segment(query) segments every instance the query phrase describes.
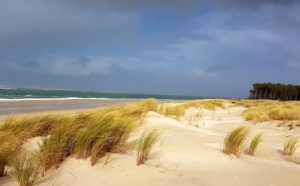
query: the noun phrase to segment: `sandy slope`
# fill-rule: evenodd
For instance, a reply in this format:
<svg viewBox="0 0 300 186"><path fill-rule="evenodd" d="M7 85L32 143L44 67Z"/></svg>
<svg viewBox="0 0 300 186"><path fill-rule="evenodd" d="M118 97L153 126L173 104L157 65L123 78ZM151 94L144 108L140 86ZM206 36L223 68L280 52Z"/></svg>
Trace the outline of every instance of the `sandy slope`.
<svg viewBox="0 0 300 186"><path fill-rule="evenodd" d="M136 166L135 163L136 159L135 152L131 152L127 154L113 154L100 160L99 163L92 167L89 160L78 160L70 157L58 170L49 171L44 178L38 178L37 185L106 185L111 186L124 185L138 186L143 185L147 186L164 185L214 185L212 186L227 185L248 185L259 186L300 185L300 155L299 151L292 157L285 157L281 155L281 150L286 136L291 135L299 134L298 129L290 130L283 127L278 127L275 122L264 123L256 125L249 122L244 121L241 116L242 108L231 108L228 110L219 110L214 112L205 110L190 109L188 113L194 113L201 112L203 116L201 120L190 122L187 115L181 122L165 117L153 112L148 113L143 128L156 127L160 128L163 132L160 143L155 146L146 165ZM238 158L231 156L225 156L222 152L222 143L225 135L232 129L241 125L253 125L253 135L261 131L265 133L265 140L259 148L255 157L251 157L245 154ZM0 179L0 185L17 185L9 176ZM30 141L33 144L39 139Z"/></svg>

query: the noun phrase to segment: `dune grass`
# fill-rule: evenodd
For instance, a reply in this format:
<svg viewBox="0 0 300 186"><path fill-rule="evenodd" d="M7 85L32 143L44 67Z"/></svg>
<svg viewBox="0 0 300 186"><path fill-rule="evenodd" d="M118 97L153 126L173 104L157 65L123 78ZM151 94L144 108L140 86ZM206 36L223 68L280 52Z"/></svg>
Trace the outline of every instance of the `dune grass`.
<svg viewBox="0 0 300 186"><path fill-rule="evenodd" d="M178 105L164 104L160 104L157 108L156 112L157 112L168 117L171 117L177 120L181 120L180 119L185 113L185 108L177 106Z"/></svg>
<svg viewBox="0 0 300 186"><path fill-rule="evenodd" d="M40 144L40 155L41 166L43 169L43 171L45 171L52 167L57 168L58 168L61 163L68 157L72 154L74 150L73 149L71 145L71 144L74 139L76 134L79 127L74 122L74 117L64 117L64 119L60 121L56 121L58 122L56 127L52 128L48 135L43 138L42 144Z"/></svg>
<svg viewBox="0 0 300 186"><path fill-rule="evenodd" d="M198 112L198 113L188 115L187 118L188 116L188 120L187 124L195 126L198 126L200 122L200 120L202 117L202 113Z"/></svg>
<svg viewBox="0 0 300 186"><path fill-rule="evenodd" d="M200 100L190 101L185 103L180 106L186 108L190 108L192 107L205 109L210 110L217 110L215 109L220 108L224 109L226 108L225 103L229 102L227 100L217 99L202 99L204 100Z"/></svg>
<svg viewBox="0 0 300 186"><path fill-rule="evenodd" d="M152 99L130 104L106 107L83 113L75 116L61 124L52 131L50 131L50 137L46 138L41 148L41 153L44 158L42 158L44 170L46 170L52 167L57 168L61 162L69 156L74 154L76 158L81 158L85 159L90 156L91 165L95 165L98 159L104 156L109 152L120 152L125 143L130 135L137 127L141 125L144 115L150 110L156 109L157 104L155 100Z"/></svg>
<svg viewBox="0 0 300 186"><path fill-rule="evenodd" d="M170 106L166 107L165 115L168 116L173 116L175 119L180 120L180 118L184 115L185 111L185 108L176 106Z"/></svg>
<svg viewBox="0 0 300 186"><path fill-rule="evenodd" d="M0 127L0 131L3 131L10 132L16 135L25 142L24 141L29 138L39 136L43 136L48 135L52 127L56 126L58 122L65 119L66 115L60 114L49 114L45 115L40 115L32 117L27 117L20 119L10 118L5 121Z"/></svg>
<svg viewBox="0 0 300 186"><path fill-rule="evenodd" d="M8 164L10 159L12 158L19 152L21 144L19 139L10 133L6 132L0 132L0 177L2 177L6 175L6 168Z"/></svg>
<svg viewBox="0 0 300 186"><path fill-rule="evenodd" d="M0 125L0 176L5 176L5 168L8 164L9 160L18 155L18 151L28 139L39 136L43 138L42 143L40 144L37 161L44 172L51 168L58 168L65 159L72 155L78 158L85 158L90 157L92 165L96 164L98 159L108 153L115 152L117 153L124 152L125 144L128 138L133 131L142 124L144 116L148 111L157 110L157 101L152 99L142 101L128 104L104 107L80 113L66 114L51 114L17 119L9 118Z"/></svg>
<svg viewBox="0 0 300 186"><path fill-rule="evenodd" d="M256 122L256 123L274 120L280 120L287 121L296 120L300 120L300 102L287 102L267 101L269 102L264 102L243 112L243 116L246 120L250 120Z"/></svg>
<svg viewBox="0 0 300 186"><path fill-rule="evenodd" d="M268 105L272 104L278 101L270 100L265 100L261 99L259 100L255 100L239 99L234 99L229 102L234 106L238 107L251 108L256 107L262 105Z"/></svg>
<svg viewBox="0 0 300 186"><path fill-rule="evenodd" d="M254 156L255 153L257 149L259 144L263 141L263 133L258 133L260 134L255 135L250 144L249 150L249 154L250 156Z"/></svg>
<svg viewBox="0 0 300 186"><path fill-rule="evenodd" d="M74 153L77 158L84 158L91 157L91 164L93 165L97 162L98 158L102 157L108 152L115 152L123 146L132 132L139 126L141 122L138 117L134 117L124 116L118 112L112 112L104 114L100 117L93 118L88 126L79 130L74 139L73 148L74 146Z"/></svg>
<svg viewBox="0 0 300 186"><path fill-rule="evenodd" d="M223 142L223 150L224 154L228 155L232 154L238 156L239 156L244 149L245 147L245 142L250 132L250 128L246 126L242 126L235 129L228 133Z"/></svg>
<svg viewBox="0 0 300 186"><path fill-rule="evenodd" d="M10 164L11 168L9 172L10 175L18 182L20 186L32 186L37 178L40 172L40 165L38 159L38 153L36 152L24 152L20 153L10 161Z"/></svg>
<svg viewBox="0 0 300 186"><path fill-rule="evenodd" d="M137 150L137 160L136 162L138 166L145 163L148 157L151 150L156 142L158 141L161 134L159 130L157 129L152 129L144 131L141 137L138 141Z"/></svg>
<svg viewBox="0 0 300 186"><path fill-rule="evenodd" d="M298 147L299 137L291 137L287 139L284 144L283 155L289 155L289 156L293 155L297 148Z"/></svg>
<svg viewBox="0 0 300 186"><path fill-rule="evenodd" d="M198 108L210 110L215 110L218 108L226 109L225 103L229 103L228 101L219 99L204 99L202 100L189 101L181 104L173 104L175 105L167 104L160 104L158 107L157 112L163 115L174 118L178 120L180 120L185 113L186 109L193 107Z"/></svg>

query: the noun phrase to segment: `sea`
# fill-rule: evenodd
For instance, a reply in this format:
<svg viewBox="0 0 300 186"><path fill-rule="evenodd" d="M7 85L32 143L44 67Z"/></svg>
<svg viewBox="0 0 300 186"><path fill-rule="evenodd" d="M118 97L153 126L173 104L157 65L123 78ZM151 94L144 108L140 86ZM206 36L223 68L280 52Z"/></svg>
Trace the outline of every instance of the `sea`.
<svg viewBox="0 0 300 186"><path fill-rule="evenodd" d="M49 89L22 88L21 88L0 88L0 101L10 101L33 100L61 100L84 99L143 99L152 98L164 100L189 100L204 99L209 97L193 96L167 95L146 94L124 93L107 93L92 91L67 90Z"/></svg>

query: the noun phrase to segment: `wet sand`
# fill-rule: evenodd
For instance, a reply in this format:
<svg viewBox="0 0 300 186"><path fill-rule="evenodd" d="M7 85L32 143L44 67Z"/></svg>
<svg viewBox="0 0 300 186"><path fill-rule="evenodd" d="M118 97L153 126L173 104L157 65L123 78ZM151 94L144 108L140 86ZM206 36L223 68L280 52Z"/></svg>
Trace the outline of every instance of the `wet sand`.
<svg viewBox="0 0 300 186"><path fill-rule="evenodd" d="M48 113L58 113L75 112L102 107L113 105L126 104L141 101L144 99L114 99L100 100L78 99L72 100L34 100L12 101L0 101L0 121L4 120L10 117L24 117ZM159 103L166 102L184 102L187 100L158 100Z"/></svg>
<svg viewBox="0 0 300 186"><path fill-rule="evenodd" d="M13 101L0 101L0 115L22 114L31 113L35 113L53 111L60 111L89 109L113 105L123 104L130 103L144 100L142 99L115 99L99 100L79 99L75 99L73 100L35 100ZM158 100L158 102L184 102L187 100Z"/></svg>
<svg viewBox="0 0 300 186"><path fill-rule="evenodd" d="M94 108L106 106L133 102L140 101L138 100L63 100L59 101L57 100L51 101L53 100L45 101L27 101L5 102L0 102L0 115L12 114L29 113L38 112L53 111L57 111L72 110L77 109Z"/></svg>
<svg viewBox="0 0 300 186"><path fill-rule="evenodd" d="M133 99L122 99L100 100L87 100L81 99L83 100L42 100L20 101L0 102L0 118L4 118L8 116L23 115L28 115L41 113L48 112L73 111L80 110L89 109L107 106L109 105L113 105L129 103L138 101L142 101L141 100Z"/></svg>

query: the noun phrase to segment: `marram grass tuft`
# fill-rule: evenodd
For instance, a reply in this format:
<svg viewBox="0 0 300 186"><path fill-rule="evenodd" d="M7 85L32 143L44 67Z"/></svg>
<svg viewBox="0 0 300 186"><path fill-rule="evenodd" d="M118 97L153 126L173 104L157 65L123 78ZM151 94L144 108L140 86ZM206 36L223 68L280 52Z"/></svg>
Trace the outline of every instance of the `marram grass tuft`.
<svg viewBox="0 0 300 186"><path fill-rule="evenodd" d="M244 149L245 147L245 142L250 132L250 128L246 126L242 126L235 129L228 133L223 142L223 150L224 154L228 155L232 154L238 156L239 156Z"/></svg>
<svg viewBox="0 0 300 186"><path fill-rule="evenodd" d="M249 154L250 156L254 156L255 153L257 149L259 144L263 141L263 133L260 133L255 136L254 137L251 142L250 145L249 150Z"/></svg>
<svg viewBox="0 0 300 186"><path fill-rule="evenodd" d="M284 144L283 155L289 155L289 156L293 155L297 148L298 147L299 137L291 137L287 139Z"/></svg>
<svg viewBox="0 0 300 186"><path fill-rule="evenodd" d="M34 185L35 181L37 178L41 170L40 167L40 163L38 159L38 153L36 152L27 152L25 151L20 153L10 161L10 164L11 168L9 172L10 175L18 182L20 186L30 186Z"/></svg>
<svg viewBox="0 0 300 186"><path fill-rule="evenodd" d="M149 154L153 147L156 142L158 141L161 134L161 132L157 129L152 129L144 131L141 137L138 142L137 149L137 162L136 162L138 166L145 163L149 155Z"/></svg>

